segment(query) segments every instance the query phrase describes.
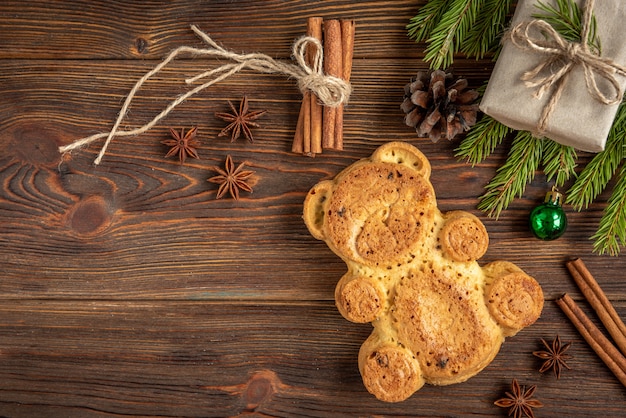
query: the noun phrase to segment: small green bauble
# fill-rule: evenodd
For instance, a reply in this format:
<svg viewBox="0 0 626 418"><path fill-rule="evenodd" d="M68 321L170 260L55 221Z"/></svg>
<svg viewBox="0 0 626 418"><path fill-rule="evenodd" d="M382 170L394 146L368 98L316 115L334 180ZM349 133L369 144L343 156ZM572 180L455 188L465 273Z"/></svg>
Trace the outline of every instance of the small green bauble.
<svg viewBox="0 0 626 418"><path fill-rule="evenodd" d="M553 240L559 238L565 231L567 227L567 218L562 206L563 195L553 188L546 196L544 203L534 208L531 212L529 218L530 228L533 234L538 238L542 240Z"/></svg>

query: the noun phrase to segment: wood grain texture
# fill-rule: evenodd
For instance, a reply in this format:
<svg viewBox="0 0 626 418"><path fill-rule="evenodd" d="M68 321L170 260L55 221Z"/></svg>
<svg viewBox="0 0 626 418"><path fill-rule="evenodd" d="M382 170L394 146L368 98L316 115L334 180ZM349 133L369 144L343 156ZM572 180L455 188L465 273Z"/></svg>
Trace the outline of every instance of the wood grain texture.
<svg viewBox="0 0 626 418"><path fill-rule="evenodd" d="M320 16L328 18L359 18L360 45L354 56L402 56L416 52L407 39L404 28L409 18L417 12L421 2L405 0L386 3L385 7L380 7L380 1L362 1L358 2L336 1L313 2L306 0L288 1L264 0L262 4L252 1L210 0L196 1L151 1L133 2L98 0L80 0L73 2L52 2L40 0L26 3L15 1L3 2L3 23L0 27L0 39L6 40L0 47L0 57L15 58L64 58L99 59L160 58L174 48L182 44L200 45L199 41L189 30L189 25L194 24L206 30L219 42L246 50L259 50L273 56L289 58L289 50L284 47L303 34L308 16Z"/></svg>
<svg viewBox="0 0 626 418"><path fill-rule="evenodd" d="M626 317L625 260L594 255L590 239L606 206L607 192L580 214L568 207L569 230L554 243L532 239L527 226L528 211L542 200L548 187L542 173L497 221L476 210L478 198L508 152L508 141L483 163L473 167L453 157L457 142L419 140L403 123L400 108L404 84L422 68L423 46L407 40L404 26L425 1L151 1L141 2L79 1L0 2L0 216L0 417L217 416L505 416L493 404L515 376L523 384L538 384L537 396L546 405L537 416L618 417L626 407L626 393L553 302L566 291L591 313L563 264L570 256L582 257L622 317ZM320 180L327 179L388 140L406 140L418 146L431 160L433 182L441 210L466 210L480 216L490 234L490 248L480 263L503 259L513 261L540 281L546 296L545 312L537 323L507 341L491 366L467 383L446 387L425 387L403 404L382 404L365 392L356 365L358 349L372 328L344 321L333 304L334 286L347 267L323 243L311 238L301 218L302 203L309 188ZM100 166L92 165L102 141L62 156L56 149L81 137L109 130L132 84L178 45L202 46L188 27L196 23L225 47L240 52L258 51L289 61L292 40L303 34L308 16L356 19L357 28L351 81L355 91L344 115L344 151L327 151L313 159L290 153L301 97L293 79L244 71L185 102L154 128L141 136L113 140ZM121 129L130 129L146 123L187 88L183 80L220 62L183 56L140 90ZM236 102L248 94L251 109L268 109L254 133L255 143L216 138L224 124L213 113L227 110L227 99ZM215 200L217 186L206 181L229 154L255 171L252 194L242 193L241 201ZM530 353L540 348L539 338L552 339L557 333L572 344L570 366L559 379L538 373L539 362ZM200 157L180 166L160 143L172 128L199 126ZM453 70L476 87L488 79L493 62L458 59ZM592 157L582 153L581 166Z"/></svg>
<svg viewBox="0 0 626 418"><path fill-rule="evenodd" d="M546 306L544 317L553 323L512 338L490 366L469 382L442 388L426 386L416 396L400 404L385 404L372 400L360 383L356 367L356 355L361 341L369 332L369 326L349 324L336 312L331 302L290 303L171 302L157 301L135 302L81 301L68 306L66 301L18 301L3 303L0 309L3 320L0 371L2 375L0 413L6 416L98 416L102 415L231 416L255 412L263 416L392 416L403 415L426 416L497 416L499 411L490 405L515 375L522 384L535 383L539 385L537 396L546 404L541 416L597 416L597 393L602 393L608 402L604 411L610 416L619 416L622 389L584 343L578 343L576 331L567 324L554 325L560 320L560 311L553 303ZM551 375L539 375L535 370L541 362L528 351L539 349L537 337L559 331L565 341L575 340L570 352L577 359L569 363L576 366L558 381ZM574 394L562 388L580 386L583 380L585 389Z"/></svg>

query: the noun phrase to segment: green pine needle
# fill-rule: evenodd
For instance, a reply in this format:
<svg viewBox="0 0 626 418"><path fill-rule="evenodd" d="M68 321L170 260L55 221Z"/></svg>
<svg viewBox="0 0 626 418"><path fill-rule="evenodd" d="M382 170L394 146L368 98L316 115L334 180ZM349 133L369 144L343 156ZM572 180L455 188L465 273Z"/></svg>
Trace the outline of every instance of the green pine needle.
<svg viewBox="0 0 626 418"><path fill-rule="evenodd" d="M488 53L495 52L499 45L498 38L504 30L506 18L511 8L512 0L486 0L477 17L475 23L461 43L461 52L471 57L482 58Z"/></svg>
<svg viewBox="0 0 626 418"><path fill-rule="evenodd" d="M618 178L607 206L601 219L599 228L591 238L594 242L594 252L601 254L607 253L612 256L617 256L620 251L620 246L626 246L626 165L623 165L619 174Z"/></svg>
<svg viewBox="0 0 626 418"><path fill-rule="evenodd" d="M614 128L610 134L604 150L594 156L592 160L587 164L567 193L566 203L570 204L578 211L588 207L606 187L616 172L624 156L624 137L626 133L622 128L621 135L617 135ZM624 104L620 106L623 108Z"/></svg>
<svg viewBox="0 0 626 418"><path fill-rule="evenodd" d="M547 181L551 181L555 177L555 187L561 187L570 177L577 176L575 171L577 155L575 150L573 147L562 145L556 142L546 139L543 150L543 158L544 172L547 177Z"/></svg>
<svg viewBox="0 0 626 418"><path fill-rule="evenodd" d="M506 126L487 115L484 115L472 128L461 142L459 147L455 151L457 157L464 158L473 166L482 162L487 158L512 130L512 129Z"/></svg>
<svg viewBox="0 0 626 418"><path fill-rule="evenodd" d="M481 197L477 209L487 212L488 216L493 216L497 219L502 211L505 210L514 198L522 196L528 183L532 182L541 160L542 146L544 141L535 137L530 133L526 131L519 131L514 139L508 156L505 162L497 171L496 175L486 187L487 192Z"/></svg>
<svg viewBox="0 0 626 418"><path fill-rule="evenodd" d="M581 42L582 24L582 16L583 12L579 6L571 0L556 0L556 7L539 1L536 6L542 13L533 14L533 18L545 20L562 36L567 40L571 42ZM587 40L588 44L594 52L599 54L601 50L600 40L597 36L596 30L597 26L595 17L592 17Z"/></svg>
<svg viewBox="0 0 626 418"><path fill-rule="evenodd" d="M427 39L428 45L425 51L424 61L428 62L432 69L440 69L449 67L453 61L454 53L459 50L462 41L474 24L479 11L485 0L452 0L447 9L431 32L429 38Z"/></svg>
<svg viewBox="0 0 626 418"><path fill-rule="evenodd" d="M449 4L453 0L431 0L419 10L418 14L412 18L406 27L409 38L417 42L424 41L429 38L432 30L441 19L446 10L449 8Z"/></svg>

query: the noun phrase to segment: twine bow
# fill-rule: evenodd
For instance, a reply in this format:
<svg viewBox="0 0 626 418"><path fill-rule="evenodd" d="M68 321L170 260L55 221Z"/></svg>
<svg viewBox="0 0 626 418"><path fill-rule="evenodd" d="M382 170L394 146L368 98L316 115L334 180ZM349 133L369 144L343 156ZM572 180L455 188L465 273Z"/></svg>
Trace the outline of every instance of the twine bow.
<svg viewBox="0 0 626 418"><path fill-rule="evenodd" d="M297 65L287 62L277 61L267 55L258 53L246 54L238 54L222 48L196 26L192 24L191 28L197 36L205 42L209 47L203 49L185 46L181 46L174 50L159 64L143 76L134 86L128 95L111 130L105 133L99 133L78 140L68 145L58 148L62 154L90 143L101 138L107 138L97 157L94 161L94 165L98 165L101 161L111 140L115 137L136 135L146 132L171 112L174 108L193 95L213 85L246 68L263 73L283 74L296 79L301 92L312 91L325 106L336 107L348 101L351 91L351 87L349 83L340 78L323 74L323 48L319 40L313 37L303 36L294 43L292 50ZM189 53L226 59L232 61L217 68L205 71L184 81L188 84L192 84L199 80L209 78L206 82L191 89L174 100L160 113L149 122L138 128L130 130L118 130L136 93L143 84L181 53ZM306 52L311 44L315 51L311 67L306 62Z"/></svg>
<svg viewBox="0 0 626 418"><path fill-rule="evenodd" d="M591 23L593 7L595 0L587 0L584 5L581 35L581 42L570 42L565 39L547 22L537 19L530 21L521 22L510 30L505 38L524 51L531 51L542 55L546 58L534 68L523 73L521 79L527 87L536 88L534 97L541 98L545 92L552 88L552 94L545 106L537 126L538 133L542 135L546 130L547 123L559 100L566 84L567 77L573 68L580 65L582 67L588 92L601 103L608 105L620 104L624 93L622 88L615 77L616 74L626 75L626 67L620 66L612 60L601 57L590 50L587 42ZM606 94L598 88L597 76L609 82L610 94ZM548 75L542 75L545 69L550 70ZM536 32L543 36L535 36Z"/></svg>

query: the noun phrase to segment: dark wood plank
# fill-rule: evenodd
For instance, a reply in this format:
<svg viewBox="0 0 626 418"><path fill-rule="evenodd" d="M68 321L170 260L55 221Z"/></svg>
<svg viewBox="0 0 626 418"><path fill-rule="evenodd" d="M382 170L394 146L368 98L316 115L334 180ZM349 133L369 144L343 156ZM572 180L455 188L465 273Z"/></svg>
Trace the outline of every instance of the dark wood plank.
<svg viewBox="0 0 626 418"><path fill-rule="evenodd" d="M355 57L404 57L408 54L422 54L407 37L404 27L423 2L405 0L386 3L384 8L379 1L327 1L323 2L267 0L262 2L250 1L209 0L189 2L185 1L143 1L139 4L121 1L83 0L64 2L31 1L27 3L13 0L3 2L3 23L0 27L0 58L33 58L37 59L72 58L90 59L125 58L160 58L176 47L183 45L198 46L203 45L188 28L194 23L227 47L263 52L276 57L289 57L290 52L286 47L296 38L304 34L307 17L314 16L357 19L358 41L355 47Z"/></svg>
<svg viewBox="0 0 626 418"><path fill-rule="evenodd" d="M94 302L20 301L0 305L2 349L0 353L0 414L14 417L135 415L146 416L231 416L253 412L269 416L361 416L365 415L466 416L496 416L502 411L491 404L516 376L522 384L539 384L536 396L546 405L539 416L567 416L596 417L598 410L596 393L603 393L605 416L618 416L623 412L624 396L621 385L577 338L576 331L566 323L556 305L547 305L542 319L534 326L507 340L493 363L480 374L466 383L445 387L427 386L406 402L395 404L381 403L368 395L362 385L356 363L358 348L370 331L370 326L350 324L339 316L331 302L300 304L279 303L133 302ZM551 338L559 332L565 342L573 339L571 370L565 370L559 381L550 374L540 375L537 370L541 362L530 354L540 346L539 337ZM573 396L567 388L585 387ZM619 304L620 312L626 312L626 305Z"/></svg>

